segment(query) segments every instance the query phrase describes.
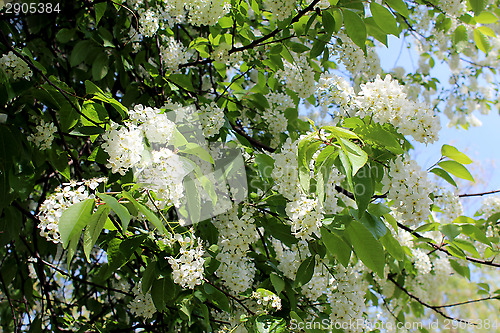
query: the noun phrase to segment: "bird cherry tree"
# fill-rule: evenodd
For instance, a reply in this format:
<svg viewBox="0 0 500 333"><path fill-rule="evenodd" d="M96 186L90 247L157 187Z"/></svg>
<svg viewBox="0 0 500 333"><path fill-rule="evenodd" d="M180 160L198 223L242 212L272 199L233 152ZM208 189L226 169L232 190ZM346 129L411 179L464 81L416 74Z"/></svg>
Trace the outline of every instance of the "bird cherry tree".
<svg viewBox="0 0 500 333"><path fill-rule="evenodd" d="M469 304L494 306L500 295L494 284L478 283L476 297L451 304L439 290L452 277L472 282L471 272L498 274L500 199L491 192L465 193L460 186L475 181L466 166L473 162L463 153L447 143L428 170L412 159L413 143L436 143L445 117L451 126L466 127L478 125L477 113L497 112L500 17L498 2L490 0L210 0L0 1L0 263L0 332L66 332L360 332L395 331L414 320L429 324L434 319L451 328L497 330L495 320L463 317L461 309ZM403 39L419 59L414 71L399 67L382 71L377 50L386 47L390 35ZM483 206L472 216L464 216L470 196L484 196ZM432 69L437 63L449 72L449 82L440 82Z"/></svg>

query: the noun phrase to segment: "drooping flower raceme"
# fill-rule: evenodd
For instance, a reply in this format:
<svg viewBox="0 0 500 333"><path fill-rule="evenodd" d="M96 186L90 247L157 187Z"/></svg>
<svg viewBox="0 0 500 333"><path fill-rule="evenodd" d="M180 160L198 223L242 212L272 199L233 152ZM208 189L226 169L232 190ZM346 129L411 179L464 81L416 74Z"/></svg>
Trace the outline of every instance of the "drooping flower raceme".
<svg viewBox="0 0 500 333"><path fill-rule="evenodd" d="M184 196L182 180L186 174L186 172L183 166L183 162L178 155L168 148L161 148L160 150L151 152L151 159L147 166L137 170L137 181L146 185L143 186L154 191L159 201L154 204L160 209L164 209L166 205L171 204L178 206L182 197Z"/></svg>
<svg viewBox="0 0 500 333"><path fill-rule="evenodd" d="M266 7L275 17L279 22L289 17L295 10L297 6L297 0L286 0L282 1L276 0L267 0L264 2Z"/></svg>
<svg viewBox="0 0 500 333"><path fill-rule="evenodd" d="M147 10L141 10L139 16L139 24L140 22L139 30L140 34L146 37L150 37L154 36L160 25L159 22L157 13L152 7Z"/></svg>
<svg viewBox="0 0 500 333"><path fill-rule="evenodd" d="M89 189L94 190L101 183L106 181L106 178L92 178L94 179L85 180L81 182L72 181L68 183L64 183L55 189L53 193L47 197L43 203L41 204L38 216L39 220L38 228L40 229L40 235L50 241L56 243L60 243L59 225L59 221L64 211L72 205L93 197L93 194L90 194Z"/></svg>
<svg viewBox="0 0 500 333"><path fill-rule="evenodd" d="M286 61L284 63L284 70L278 70L276 74L285 81L286 87L293 91L297 93L300 98L307 98L313 94L315 89L315 85L314 72L313 68L309 65L309 58L303 55L299 56L296 56L293 63Z"/></svg>
<svg viewBox="0 0 500 333"><path fill-rule="evenodd" d="M306 240L311 239L311 235L315 234L319 236L319 229L322 224L323 215L319 212L317 200L307 198L303 196L297 198L293 201L287 203L286 208L286 212L289 218L292 229L292 233L298 238Z"/></svg>
<svg viewBox="0 0 500 333"><path fill-rule="evenodd" d="M401 214L401 219L411 226L417 226L428 218L432 201L428 196L432 191L433 187L427 178L427 175L414 160L404 160L399 156L395 161L391 161L389 167L389 173L384 175L382 182L384 186L383 192L388 191L387 199L394 201L396 211Z"/></svg>
<svg viewBox="0 0 500 333"><path fill-rule="evenodd" d="M160 45L160 52L164 66L174 72L179 69L179 65L188 61L192 54L192 53L187 51L186 49L180 42L176 41L174 37L170 37L166 39L166 40L164 45Z"/></svg>
<svg viewBox="0 0 500 333"><path fill-rule="evenodd" d="M112 169L113 174L117 172L123 175L131 168L141 161L144 148L143 135L141 130L136 126L132 125L120 127L117 123L112 122L110 128L103 135L104 142L101 147L108 153L109 157L107 167Z"/></svg>
<svg viewBox="0 0 500 333"><path fill-rule="evenodd" d="M206 137L211 137L219 133L220 128L224 125L224 111L214 102L209 103L211 104L201 106L199 115L201 123L203 127L203 132Z"/></svg>
<svg viewBox="0 0 500 333"><path fill-rule="evenodd" d="M186 3L186 7L189 13L189 22L194 25L198 26L207 25L212 25L216 24L219 19L228 13L231 7L229 3L224 0L191 0Z"/></svg>
<svg viewBox="0 0 500 333"><path fill-rule="evenodd" d="M31 134L27 139L35 144L39 149L44 150L49 149L54 139L54 134L56 131L56 126L51 122L47 123L42 119L36 127L36 132Z"/></svg>
<svg viewBox="0 0 500 333"><path fill-rule="evenodd" d="M275 161L273 170L271 175L275 183L276 190L286 198L292 201L300 193L296 190L300 188L298 176L297 147L299 140L293 141L288 137L283 145L280 152L271 154Z"/></svg>
<svg viewBox="0 0 500 333"><path fill-rule="evenodd" d="M29 79L33 74L27 63L11 51L7 54L4 54L0 59L0 70L3 70L9 76L16 80L20 78Z"/></svg>
<svg viewBox="0 0 500 333"><path fill-rule="evenodd" d="M142 317L147 319L152 318L157 311L153 301L150 293L143 294L142 289L142 282L138 282L132 290L135 296L134 298L128 305L129 310L136 316Z"/></svg>
<svg viewBox="0 0 500 333"><path fill-rule="evenodd" d="M223 280L224 285L235 295L246 290L251 287L254 279L255 271L255 265L251 259L246 255L250 245L258 240L258 235L254 221L255 208L247 207L243 207L241 218L238 213L238 207L236 206L229 211L214 218L213 221L219 232L218 244L220 251L216 258L222 263L215 273Z"/></svg>
<svg viewBox="0 0 500 333"><path fill-rule="evenodd" d="M173 237L179 242L181 246L178 258L168 257L168 261L173 269L172 276L174 282L185 288L193 289L196 285L200 285L203 282L204 266L205 259L202 257L204 253L203 247L200 238L183 237L181 234L177 234Z"/></svg>
<svg viewBox="0 0 500 333"><path fill-rule="evenodd" d="M269 127L268 128L269 132L273 135L274 143L278 143L279 141L280 134L285 132L287 129L288 121L285 115L285 110L289 108L294 108L295 106L293 102L289 96L285 94L281 93L269 93L266 98L269 104L269 108L266 108L262 117L265 120Z"/></svg>
<svg viewBox="0 0 500 333"><path fill-rule="evenodd" d="M439 119L434 115L433 111L423 104L418 102L409 100L402 86L388 74L383 81L378 75L374 81L361 85L361 90L356 98L355 104L359 110L356 115L362 117L371 116L374 121L381 124L390 123L396 128L398 132L404 135L410 135L419 142L427 143L431 143L437 140L437 136L440 129Z"/></svg>

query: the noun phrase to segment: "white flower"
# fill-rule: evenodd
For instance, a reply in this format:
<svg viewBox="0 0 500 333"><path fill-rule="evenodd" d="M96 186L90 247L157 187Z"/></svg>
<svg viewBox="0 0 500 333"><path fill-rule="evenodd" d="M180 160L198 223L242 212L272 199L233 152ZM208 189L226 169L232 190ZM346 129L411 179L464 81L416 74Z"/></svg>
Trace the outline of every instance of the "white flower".
<svg viewBox="0 0 500 333"><path fill-rule="evenodd" d="M112 169L112 172L116 173L117 172L123 175L132 167L139 163L142 158L142 154L144 150L143 135L142 131L137 127L132 125L125 127L112 122L110 128L102 137L106 141L102 144L102 148L108 153L109 157L107 167Z"/></svg>
<svg viewBox="0 0 500 333"><path fill-rule="evenodd" d="M6 74L10 76L15 80L20 78L29 79L33 74L27 63L11 51L7 54L4 54L0 59L0 70L4 70Z"/></svg>
<svg viewBox="0 0 500 333"><path fill-rule="evenodd" d="M219 133L220 128L224 125L224 111L214 102L209 103L211 104L201 106L199 115L200 121L203 127L203 132L206 137L211 137Z"/></svg>
<svg viewBox="0 0 500 333"><path fill-rule="evenodd" d="M27 139L32 142L42 150L49 149L54 139L54 134L56 131L56 126L51 122L47 123L42 119L36 127L36 132L30 135Z"/></svg>
<svg viewBox="0 0 500 333"><path fill-rule="evenodd" d="M96 178L79 182L73 181L69 183L65 183L56 188L54 192L46 198L44 202L41 204L38 216L39 220L38 228L40 229L40 235L50 241L56 243L60 243L60 237L58 224L60 218L65 210L74 204L93 197L88 191L86 187L88 184L97 185L102 182L106 181L106 178Z"/></svg>
<svg viewBox="0 0 500 333"><path fill-rule="evenodd" d="M180 254L179 258L169 257L167 258L173 270L172 275L174 282L185 288L193 289L196 285L200 285L203 280L205 258L202 258L204 251L200 239L195 239L188 237L184 237L178 234L174 235L181 245ZM193 244L197 242L197 247Z"/></svg>
<svg viewBox="0 0 500 333"><path fill-rule="evenodd" d="M157 311L154 305L151 295L148 293L144 295L142 291L142 286L141 282L136 284L132 290L135 296L133 300L128 304L128 307L132 313L136 316L142 317L147 319L152 318Z"/></svg>

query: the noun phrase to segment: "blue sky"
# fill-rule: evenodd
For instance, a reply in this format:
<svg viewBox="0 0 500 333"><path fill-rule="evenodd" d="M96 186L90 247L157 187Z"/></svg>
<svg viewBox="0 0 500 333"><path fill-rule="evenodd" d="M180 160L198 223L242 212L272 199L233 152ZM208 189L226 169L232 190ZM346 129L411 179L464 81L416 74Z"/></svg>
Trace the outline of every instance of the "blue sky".
<svg viewBox="0 0 500 333"><path fill-rule="evenodd" d="M447 128L448 121L445 115L441 116L441 122L442 130L438 141L430 145L416 144L413 156L423 168L427 168L437 161L441 156L440 151L443 144L449 144L454 146L459 150L467 154L474 162L468 166L474 177L479 181L469 189L465 180L462 184L466 186L458 192L463 193L473 193L500 189L500 116L497 110L492 110L489 115L476 114L477 118L484 124L479 127L472 127L467 130L460 128ZM396 66L404 67L408 71L413 71L418 63L418 53L405 47L400 51L403 40L390 36L388 49L383 46L378 48L382 68L387 71ZM441 82L448 83L448 73L445 66L441 66L436 62L436 66L430 73L439 78ZM481 199L464 198L462 201L467 213L473 213L480 205Z"/></svg>

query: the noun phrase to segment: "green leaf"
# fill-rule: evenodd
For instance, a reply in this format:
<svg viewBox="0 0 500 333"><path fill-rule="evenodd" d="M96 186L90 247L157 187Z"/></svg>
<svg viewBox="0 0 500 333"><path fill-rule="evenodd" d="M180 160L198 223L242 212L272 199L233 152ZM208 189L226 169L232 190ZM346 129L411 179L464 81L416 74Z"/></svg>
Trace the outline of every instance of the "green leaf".
<svg viewBox="0 0 500 333"><path fill-rule="evenodd" d="M403 249L399 243L392 235L389 231L384 236L380 238L380 240L382 244L385 248L396 260L400 261L404 259L405 257L405 253Z"/></svg>
<svg viewBox="0 0 500 333"><path fill-rule="evenodd" d="M96 25L98 25L106 10L107 6L107 2L102 2L94 4L94 5L96 20Z"/></svg>
<svg viewBox="0 0 500 333"><path fill-rule="evenodd" d="M461 239L454 239L452 243L462 250L465 251L469 252L470 254L476 258L480 258L481 256L478 252L476 248L471 242Z"/></svg>
<svg viewBox="0 0 500 333"><path fill-rule="evenodd" d="M333 126L324 126L320 129L331 133L336 137L338 138L353 139L359 139L358 135L355 133L351 131L341 127Z"/></svg>
<svg viewBox="0 0 500 333"><path fill-rule="evenodd" d="M274 168L274 160L271 156L264 154L256 154L255 156L255 160L260 176L264 179L270 179L271 177L272 172Z"/></svg>
<svg viewBox="0 0 500 333"><path fill-rule="evenodd" d="M346 269L349 264L350 259L352 250L351 251L351 246L346 243L343 239L334 233L330 231L324 227L321 228L321 234L323 242L327 249L329 253L335 257Z"/></svg>
<svg viewBox="0 0 500 333"><path fill-rule="evenodd" d="M92 250L100 235L106 221L107 221L109 213L111 209L106 205L101 205L93 215L90 218L87 226L84 233L84 251L88 262L90 262L90 254Z"/></svg>
<svg viewBox="0 0 500 333"><path fill-rule="evenodd" d="M375 124L365 125L356 130L362 138L367 141L373 143L394 153L399 155L405 151L401 147L400 143L393 133L385 129L379 124Z"/></svg>
<svg viewBox="0 0 500 333"><path fill-rule="evenodd" d="M143 274L141 282L142 293L145 295L149 290L151 287L157 276L158 271L157 270L157 261L151 261L147 266Z"/></svg>
<svg viewBox="0 0 500 333"><path fill-rule="evenodd" d="M327 10L323 10L322 13L322 22L326 32L327 32L328 35L332 35L335 30L335 20L331 13Z"/></svg>
<svg viewBox="0 0 500 333"><path fill-rule="evenodd" d="M463 153L457 150L455 147L446 144L442 146L441 150L441 154L459 163L464 164L468 164L472 163L472 160Z"/></svg>
<svg viewBox="0 0 500 333"><path fill-rule="evenodd" d="M312 256L305 259L298 268L295 280L295 288L300 287L308 283L311 279L313 275L315 267L315 256Z"/></svg>
<svg viewBox="0 0 500 333"><path fill-rule="evenodd" d="M440 168L433 168L433 169L429 171L437 175L445 180L452 185L458 188L458 186L451 176L444 170Z"/></svg>
<svg viewBox="0 0 500 333"><path fill-rule="evenodd" d="M439 229L450 241L455 239L461 232L461 227L455 224L449 223L451 224L446 224L439 226Z"/></svg>
<svg viewBox="0 0 500 333"><path fill-rule="evenodd" d="M196 90L193 88L191 76L182 74L170 74L167 79L176 85L188 91L193 92Z"/></svg>
<svg viewBox="0 0 500 333"><path fill-rule="evenodd" d="M175 286L170 276L155 280L151 287L151 295L153 302L155 306L158 311L162 311L166 310L167 301L173 299L173 291L175 290Z"/></svg>
<svg viewBox="0 0 500 333"><path fill-rule="evenodd" d="M278 296L285 287L285 283L283 279L275 273L271 273L270 275L270 279L273 286L275 290Z"/></svg>
<svg viewBox="0 0 500 333"><path fill-rule="evenodd" d="M122 229L124 233L127 230L131 217L129 212L126 207L125 207L119 203L117 199L109 195L101 193L96 193L97 196L102 200L117 214L120 219L122 223Z"/></svg>
<svg viewBox="0 0 500 333"><path fill-rule="evenodd" d="M95 94L99 93L103 95L104 95L104 91L95 84L92 82L88 80L85 81L86 93L89 94Z"/></svg>
<svg viewBox="0 0 500 333"><path fill-rule="evenodd" d="M366 164L353 176L353 192L355 199L359 212L359 216L361 216L367 208L370 202L374 192L374 187L373 180L371 177L370 165Z"/></svg>
<svg viewBox="0 0 500 333"><path fill-rule="evenodd" d="M352 175L355 175L358 171L360 169L365 165L368 159L368 155L357 145L349 141L339 137L339 142L343 151L345 152L351 164L352 168Z"/></svg>
<svg viewBox="0 0 500 333"><path fill-rule="evenodd" d="M87 199L87 200L74 204L65 210L62 214L59 220L59 231L64 248L66 248L69 244L69 240L78 235L79 238L82 229L87 225L90 220L95 201L92 199Z"/></svg>
<svg viewBox="0 0 500 333"><path fill-rule="evenodd" d="M484 24L490 24L495 23L499 20L498 19L493 13L489 12L481 12L479 15L475 16L474 17L474 18L477 23Z"/></svg>
<svg viewBox="0 0 500 333"><path fill-rule="evenodd" d="M207 283L203 285L205 292L209 295L209 299L217 306L222 310L228 312L230 312L230 306L228 298L225 294L211 285Z"/></svg>
<svg viewBox="0 0 500 333"><path fill-rule="evenodd" d="M107 75L109 68L109 58L107 54L105 53L100 53L94 61L92 65L92 76L94 81L98 81L102 79Z"/></svg>
<svg viewBox="0 0 500 333"><path fill-rule="evenodd" d="M399 31L395 17L391 13L388 9L381 5L373 1L370 4L370 10L375 21L378 26L385 32L397 36L399 35Z"/></svg>
<svg viewBox="0 0 500 333"><path fill-rule="evenodd" d="M479 49L485 53L488 53L491 48L491 44L487 36L483 34L484 33L477 29L474 29L473 34L475 43L478 48Z"/></svg>
<svg viewBox="0 0 500 333"><path fill-rule="evenodd" d="M255 320L255 327L257 333L282 333L287 332L286 327L286 322L284 318L275 317L265 314L258 316Z"/></svg>
<svg viewBox="0 0 500 333"><path fill-rule="evenodd" d="M84 40L78 42L73 49L71 54L70 57L70 64L73 68L74 67L82 63L87 57L94 47L93 46L90 40Z"/></svg>
<svg viewBox="0 0 500 333"><path fill-rule="evenodd" d="M480 14L486 7L487 3L486 4L486 0L468 0L469 3L471 7L475 14L476 15Z"/></svg>
<svg viewBox="0 0 500 333"><path fill-rule="evenodd" d="M374 19L372 18L374 17L369 17L364 19L368 35L372 36L383 44L387 47L388 46L387 33L386 33L376 24Z"/></svg>
<svg viewBox="0 0 500 333"><path fill-rule="evenodd" d="M163 224L158 218L150 209L138 202L137 201L131 194L123 190L122 195L122 196L127 199L142 213L146 216L147 220L151 222L158 230L161 234L167 234L167 230Z"/></svg>
<svg viewBox="0 0 500 333"><path fill-rule="evenodd" d="M474 182L474 179L466 167L459 163L455 161L444 161L437 164L439 165L439 166L448 172L452 174L457 177Z"/></svg>
<svg viewBox="0 0 500 333"><path fill-rule="evenodd" d="M367 34L365 25L361 17L356 13L348 9L344 8L342 12L343 14L343 18L344 24L347 34L355 44L361 48L366 54L366 38Z"/></svg>
<svg viewBox="0 0 500 333"><path fill-rule="evenodd" d="M384 278L385 253L383 248L379 241L377 241L370 231L365 226L359 222L354 220L350 223L346 229L346 231L356 254L367 267L377 273L382 278Z"/></svg>
<svg viewBox="0 0 500 333"><path fill-rule="evenodd" d="M406 4L403 0L385 0L385 1L390 7L398 12L398 13L407 18L409 18L409 12L408 8Z"/></svg>
<svg viewBox="0 0 500 333"><path fill-rule="evenodd" d="M476 28L485 35L491 37L496 37L496 34L494 30L489 27L484 26L480 26Z"/></svg>
<svg viewBox="0 0 500 333"><path fill-rule="evenodd" d="M319 39L316 39L310 52L310 58L316 58L324 51L326 44L325 42Z"/></svg>
<svg viewBox="0 0 500 333"><path fill-rule="evenodd" d="M316 133L311 133L299 142L297 155L298 160L299 176L300 183L305 192L308 193L309 191L310 177L310 173L309 162L312 156L317 150L321 143L315 136Z"/></svg>
<svg viewBox="0 0 500 333"><path fill-rule="evenodd" d="M468 41L468 37L467 30L463 25L459 25L455 30L453 38L454 44L456 45L460 42L466 42Z"/></svg>

